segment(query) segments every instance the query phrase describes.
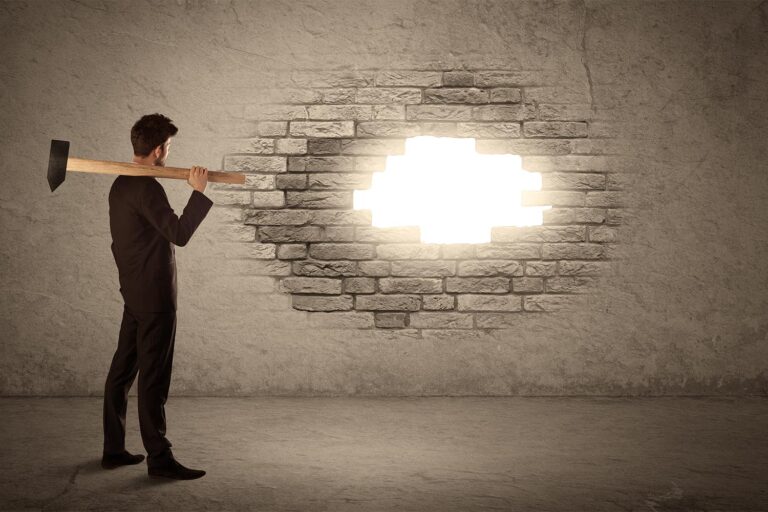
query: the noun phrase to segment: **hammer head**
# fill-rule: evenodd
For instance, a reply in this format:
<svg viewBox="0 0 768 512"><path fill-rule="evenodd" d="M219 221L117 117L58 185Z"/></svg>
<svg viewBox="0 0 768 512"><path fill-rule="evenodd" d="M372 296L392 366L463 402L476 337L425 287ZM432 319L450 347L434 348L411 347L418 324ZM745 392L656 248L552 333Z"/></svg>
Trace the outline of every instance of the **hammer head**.
<svg viewBox="0 0 768 512"><path fill-rule="evenodd" d="M67 165L69 146L69 141L55 140L51 140L47 178L52 193L65 179Z"/></svg>

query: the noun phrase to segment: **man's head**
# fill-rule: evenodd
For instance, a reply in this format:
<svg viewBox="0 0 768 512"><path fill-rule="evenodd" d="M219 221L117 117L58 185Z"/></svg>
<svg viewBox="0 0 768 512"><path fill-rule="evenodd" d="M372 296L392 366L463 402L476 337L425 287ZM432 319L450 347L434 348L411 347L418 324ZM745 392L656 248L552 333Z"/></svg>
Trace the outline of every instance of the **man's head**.
<svg viewBox="0 0 768 512"><path fill-rule="evenodd" d="M134 156L134 162L138 159L144 160L150 165L164 166L169 152L170 142L170 138L178 132L178 128L174 125L170 119L158 113L143 116L134 124L131 130L131 141L133 146Z"/></svg>

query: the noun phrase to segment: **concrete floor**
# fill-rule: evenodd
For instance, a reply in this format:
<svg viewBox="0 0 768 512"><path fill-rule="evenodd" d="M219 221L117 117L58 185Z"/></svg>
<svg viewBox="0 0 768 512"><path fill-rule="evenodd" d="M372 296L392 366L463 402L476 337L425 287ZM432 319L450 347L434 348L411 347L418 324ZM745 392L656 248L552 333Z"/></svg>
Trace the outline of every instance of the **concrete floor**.
<svg viewBox="0 0 768 512"><path fill-rule="evenodd" d="M170 396L167 406L168 436L181 463L209 472L203 479L185 482L149 480L144 464L105 471L99 467L102 439L101 398L0 398L0 507L4 510L105 510L434 511L514 510L519 511L663 511L768 510L768 400L762 398L502 398L482 397L374 398L198 398ZM129 402L127 445L129 451L143 453L138 427L135 396Z"/></svg>

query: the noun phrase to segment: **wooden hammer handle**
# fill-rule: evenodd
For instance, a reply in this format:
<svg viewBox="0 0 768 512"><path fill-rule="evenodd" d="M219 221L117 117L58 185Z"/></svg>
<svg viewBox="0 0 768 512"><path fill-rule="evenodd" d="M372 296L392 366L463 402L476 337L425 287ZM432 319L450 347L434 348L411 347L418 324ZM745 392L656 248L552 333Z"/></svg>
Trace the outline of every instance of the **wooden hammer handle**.
<svg viewBox="0 0 768 512"><path fill-rule="evenodd" d="M158 166L152 166L130 163L74 158L70 157L67 161L67 171L107 174L138 176L147 176L188 180L190 168L182 168ZM208 182L240 184L245 184L245 175L237 172L208 171Z"/></svg>

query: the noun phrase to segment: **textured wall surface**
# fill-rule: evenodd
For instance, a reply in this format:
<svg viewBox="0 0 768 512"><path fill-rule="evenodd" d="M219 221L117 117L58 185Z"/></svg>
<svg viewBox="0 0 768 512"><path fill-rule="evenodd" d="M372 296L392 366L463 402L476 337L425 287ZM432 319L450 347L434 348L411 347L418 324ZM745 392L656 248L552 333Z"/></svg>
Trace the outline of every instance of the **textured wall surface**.
<svg viewBox="0 0 768 512"><path fill-rule="evenodd" d="M216 205L188 245L178 250L179 309L172 394L397 394L765 394L768 389L768 270L766 141L768 118L768 4L759 2L429 1L378 2L110 1L0 2L1 202L0 393L7 395L99 395L115 347L122 305L110 243L107 194L114 177L74 173L52 194L45 180L50 139L70 139L73 157L130 161L130 125L143 114L161 111L180 126L167 165L238 169L237 158L269 157L287 165L266 171L250 168L247 190L208 185ZM280 280L292 273L292 261L279 258L279 244L262 238L258 196L278 191L268 179L319 179L303 159L338 143L337 158L358 138L402 141L402 133L368 132L364 123L416 124L423 133L475 129L477 123L510 133L486 138L486 148L522 153L533 171L577 183L545 198L567 212L551 224L582 227L581 249L564 257L544 239L534 239L534 251L550 251L558 277L564 261L596 263L588 293L574 293L568 307L545 311L485 311L461 326L432 320L386 328L371 309L323 312L300 310ZM289 130L294 121L351 123L352 130L331 137ZM161 180L178 214L192 190L183 181ZM432 98L434 119L409 118L408 107ZM515 109L533 108L533 117L505 118ZM418 77L425 82L387 83L397 76ZM508 78L495 83L477 81L494 73ZM362 93L378 87L412 92ZM577 123L562 125L526 125L526 121ZM504 104L491 106L491 88ZM442 87L462 90L444 95Z"/></svg>

